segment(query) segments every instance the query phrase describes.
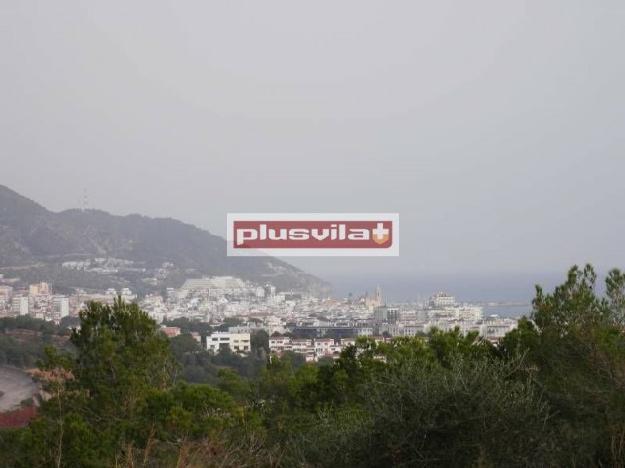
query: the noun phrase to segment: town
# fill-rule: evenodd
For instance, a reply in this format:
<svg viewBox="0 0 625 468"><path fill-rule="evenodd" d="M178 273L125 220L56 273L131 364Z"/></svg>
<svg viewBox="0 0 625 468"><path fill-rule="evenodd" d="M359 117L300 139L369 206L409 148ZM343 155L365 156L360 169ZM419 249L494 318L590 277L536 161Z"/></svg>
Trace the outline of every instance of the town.
<svg viewBox="0 0 625 468"><path fill-rule="evenodd" d="M308 363L325 358L337 358L343 349L354 344L357 338L363 336L382 341L400 337L424 336L433 329L445 331L457 329L462 333L475 332L488 341L496 343L517 325L517 319L500 317L496 315L484 316L482 307L472 304L458 303L454 297L442 292L433 294L427 301L410 303L387 304L379 287L371 294L341 299L316 297L302 292L279 291L271 284L259 285L231 276L186 279L180 288L167 288L164 294L152 293L139 297L127 288L87 293L79 289L69 295L56 294L47 282L31 284L26 288L12 287L10 279L0 278L0 317L27 315L59 324L68 323L92 300L111 304L119 297L127 302L135 302L159 324L166 335L173 337L181 333L181 328L165 324L181 318L209 324L213 332L204 336L194 332L194 338L208 350L217 354L226 348L231 352L245 354L251 351L251 336L262 330L269 335L269 352L279 355L287 351L303 355Z"/></svg>

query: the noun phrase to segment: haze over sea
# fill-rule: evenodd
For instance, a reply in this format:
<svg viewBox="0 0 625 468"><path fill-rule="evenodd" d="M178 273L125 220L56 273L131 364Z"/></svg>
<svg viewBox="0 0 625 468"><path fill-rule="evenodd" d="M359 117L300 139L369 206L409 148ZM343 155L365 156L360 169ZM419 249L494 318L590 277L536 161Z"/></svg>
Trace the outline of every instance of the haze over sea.
<svg viewBox="0 0 625 468"><path fill-rule="evenodd" d="M552 291L555 286L564 282L566 278L566 271L561 273L475 274L433 274L369 275L364 274L327 276L323 277L334 285L333 293L337 297L345 297L351 292L356 298L366 292L372 294L378 284L381 288L384 299L387 303L423 301L435 292L442 291L455 296L459 302L484 303L484 315L497 314L503 317L518 317L529 314L535 293L535 285L540 284L546 292ZM603 275L599 274L597 290L603 292Z"/></svg>

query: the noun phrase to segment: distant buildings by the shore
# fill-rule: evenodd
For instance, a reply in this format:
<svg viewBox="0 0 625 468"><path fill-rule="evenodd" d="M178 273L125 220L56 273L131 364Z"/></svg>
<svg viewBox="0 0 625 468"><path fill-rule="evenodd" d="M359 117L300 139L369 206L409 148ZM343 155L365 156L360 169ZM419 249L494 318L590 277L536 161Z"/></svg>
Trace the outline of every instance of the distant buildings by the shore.
<svg viewBox="0 0 625 468"><path fill-rule="evenodd" d="M516 318L492 313L492 305L459 303L454 296L439 291L422 302L386 304L379 286L372 294L365 293L357 297L352 296L342 299L317 297L300 291L278 291L272 284L255 284L233 276L188 278L180 288L171 288L139 298L128 288L87 293L79 289L68 295L55 294L52 287L46 282L32 284L25 288L18 289L9 284L0 284L0 316L29 316L59 323L66 317L74 317L92 300L111 304L118 296L128 302L135 301L158 323L182 318L220 327L221 335L196 337L210 352L218 352L225 347L234 352L245 353L250 351L249 336L263 329L269 336L286 336L293 340L308 340L305 344L284 339L283 345L271 351L280 352L286 350L305 354L308 359L337 356L344 347L344 340L352 340L360 336L384 338L421 336L434 329L445 330L459 329L463 333L474 332L495 343L516 326ZM165 328L167 335L175 335L176 331ZM223 325L237 323L224 330Z"/></svg>

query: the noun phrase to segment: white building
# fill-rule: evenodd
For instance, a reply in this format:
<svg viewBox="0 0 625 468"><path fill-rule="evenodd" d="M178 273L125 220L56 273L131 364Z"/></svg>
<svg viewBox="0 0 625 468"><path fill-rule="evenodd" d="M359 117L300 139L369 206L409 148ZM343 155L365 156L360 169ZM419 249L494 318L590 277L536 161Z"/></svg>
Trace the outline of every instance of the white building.
<svg viewBox="0 0 625 468"><path fill-rule="evenodd" d="M290 351L292 348L291 342L291 338L287 336L280 335L278 336L269 336L269 348L271 352L280 353L286 351Z"/></svg>
<svg viewBox="0 0 625 468"><path fill-rule="evenodd" d="M12 296L13 290L12 286L0 285L0 300L2 300L8 303Z"/></svg>
<svg viewBox="0 0 625 468"><path fill-rule="evenodd" d="M200 293L208 295L210 297L221 297L228 295L243 297L244 296L257 296L257 287L245 282L242 279L230 276L216 276L212 277L191 279L187 279L180 289L189 293Z"/></svg>
<svg viewBox="0 0 625 468"><path fill-rule="evenodd" d="M456 313L456 318L460 320L482 320L483 311L481 307L475 306L464 305L455 309Z"/></svg>
<svg viewBox="0 0 625 468"><path fill-rule="evenodd" d="M286 333L286 329L283 324L273 325L257 325L250 323L246 324L248 325L243 325L228 327L228 332L233 333L249 333L251 334L258 331L264 331L270 336L275 333L279 333L281 334Z"/></svg>
<svg viewBox="0 0 625 468"><path fill-rule="evenodd" d="M125 302L131 302L135 300L137 296L134 294L132 292L129 288L122 288L120 295Z"/></svg>
<svg viewBox="0 0 625 468"><path fill-rule="evenodd" d="M49 284L44 282L43 282L35 284L31 284L29 287L29 295L33 296L44 295L49 295L51 291L50 290Z"/></svg>
<svg viewBox="0 0 625 468"><path fill-rule="evenodd" d="M312 339L291 339L291 348L293 352L306 354L307 353L314 353L314 347Z"/></svg>
<svg viewBox="0 0 625 468"><path fill-rule="evenodd" d="M337 349L335 345L335 340L330 338L318 338L314 340L315 354L317 358L325 356L332 356Z"/></svg>
<svg viewBox="0 0 625 468"><path fill-rule="evenodd" d="M215 332L206 337L206 349L214 353L217 353L226 348L233 352L240 353L247 353L251 351L250 333Z"/></svg>
<svg viewBox="0 0 625 468"><path fill-rule="evenodd" d="M52 319L56 321L60 321L64 317L69 316L69 298L65 296L54 296L52 304Z"/></svg>
<svg viewBox="0 0 625 468"><path fill-rule="evenodd" d="M425 328L424 324L414 325L392 324L382 324L379 328L379 333L382 334L386 332L393 337L414 337L425 333Z"/></svg>
<svg viewBox="0 0 625 468"><path fill-rule="evenodd" d="M429 303L431 308L438 309L444 309L449 307L453 307L456 303L455 297L447 294L443 292L440 292L435 294L430 298Z"/></svg>
<svg viewBox="0 0 625 468"><path fill-rule="evenodd" d="M502 318L491 316L484 320L479 333L486 339L493 342L498 342L509 332L515 329L518 324L517 320L506 318Z"/></svg>
<svg viewBox="0 0 625 468"><path fill-rule="evenodd" d="M29 296L15 296L12 300L12 312L17 315L28 315L29 311Z"/></svg>

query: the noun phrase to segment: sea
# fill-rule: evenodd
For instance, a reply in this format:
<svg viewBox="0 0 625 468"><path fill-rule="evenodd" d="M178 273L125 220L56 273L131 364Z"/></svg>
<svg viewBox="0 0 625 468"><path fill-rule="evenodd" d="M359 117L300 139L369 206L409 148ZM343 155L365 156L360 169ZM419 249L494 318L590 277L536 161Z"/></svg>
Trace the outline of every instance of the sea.
<svg viewBox="0 0 625 468"><path fill-rule="evenodd" d="M340 275L323 275L333 286L333 297L347 297L350 293L354 299L365 294L373 295L377 286L381 288L383 300L387 303L400 303L423 302L433 294L441 291L456 297L457 302L463 303L480 304L484 309L484 315L496 315L517 318L531 313L531 304L535 294L535 286L539 285L547 292L552 291L555 286L566 281L566 274L537 273L539 274L455 274L437 275L415 274L379 275L372 274Z"/></svg>

